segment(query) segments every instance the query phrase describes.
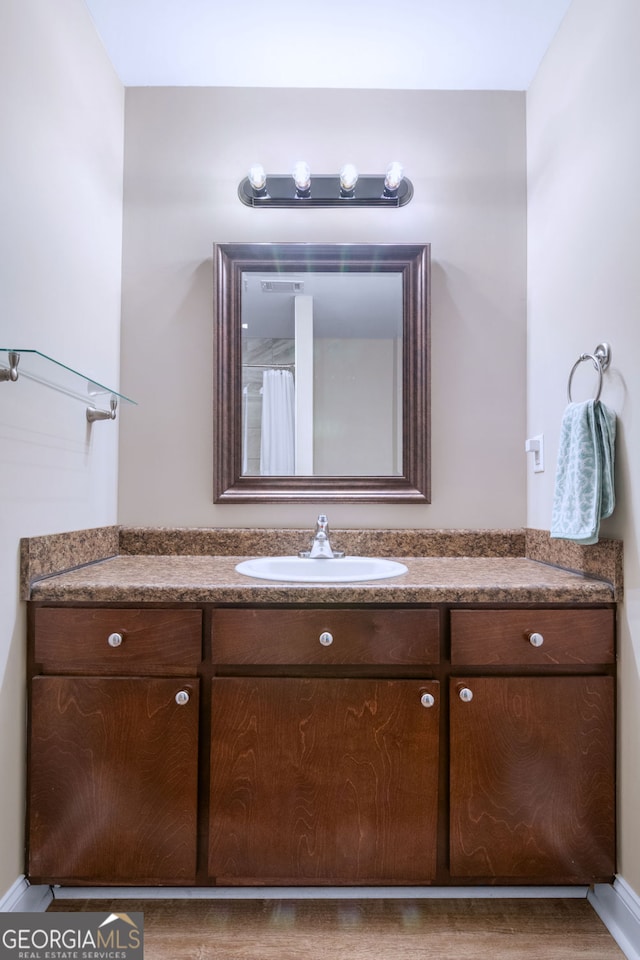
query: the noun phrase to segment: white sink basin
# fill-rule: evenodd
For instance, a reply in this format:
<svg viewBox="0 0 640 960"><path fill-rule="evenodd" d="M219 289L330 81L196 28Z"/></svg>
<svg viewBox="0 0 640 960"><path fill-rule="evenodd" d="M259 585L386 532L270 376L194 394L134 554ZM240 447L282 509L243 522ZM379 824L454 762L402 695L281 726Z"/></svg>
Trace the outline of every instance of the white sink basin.
<svg viewBox="0 0 640 960"><path fill-rule="evenodd" d="M377 580L398 576L407 572L407 568L404 564L388 559L350 556L328 559L313 559L294 556L281 556L279 557L263 557L243 561L235 567L237 572L254 578L290 582L313 582L332 583Z"/></svg>

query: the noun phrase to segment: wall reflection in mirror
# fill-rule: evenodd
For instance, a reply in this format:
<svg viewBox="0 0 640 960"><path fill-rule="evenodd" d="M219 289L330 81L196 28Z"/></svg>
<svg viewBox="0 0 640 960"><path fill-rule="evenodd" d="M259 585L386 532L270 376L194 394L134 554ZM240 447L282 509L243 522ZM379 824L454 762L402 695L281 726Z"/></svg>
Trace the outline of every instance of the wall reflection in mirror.
<svg viewBox="0 0 640 960"><path fill-rule="evenodd" d="M403 293L401 272L320 272L263 273L245 270L242 274L242 476L399 476L402 472L402 407Z"/></svg>

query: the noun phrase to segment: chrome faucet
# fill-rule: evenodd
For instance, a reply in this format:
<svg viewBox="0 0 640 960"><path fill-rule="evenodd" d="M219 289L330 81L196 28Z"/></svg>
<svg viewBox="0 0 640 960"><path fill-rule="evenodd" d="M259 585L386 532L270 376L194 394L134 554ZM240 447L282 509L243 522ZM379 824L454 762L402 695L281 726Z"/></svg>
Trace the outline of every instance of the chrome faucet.
<svg viewBox="0 0 640 960"><path fill-rule="evenodd" d="M317 519L315 532L310 551L301 553L300 555L311 559L331 559L343 557L344 553L332 549L329 537L329 532L328 519L326 515L320 514Z"/></svg>

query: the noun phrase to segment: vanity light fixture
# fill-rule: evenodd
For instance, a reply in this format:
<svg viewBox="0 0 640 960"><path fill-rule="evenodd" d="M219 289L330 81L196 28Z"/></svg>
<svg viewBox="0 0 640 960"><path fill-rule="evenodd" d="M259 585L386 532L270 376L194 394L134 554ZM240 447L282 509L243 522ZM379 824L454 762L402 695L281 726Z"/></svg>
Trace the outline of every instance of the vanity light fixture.
<svg viewBox="0 0 640 960"><path fill-rule="evenodd" d="M261 164L254 164L249 168L248 179L252 189L257 196L266 196L266 176L264 168Z"/></svg>
<svg viewBox="0 0 640 960"><path fill-rule="evenodd" d="M398 162L394 161L389 164L387 169L384 181L384 191L385 195L392 197L396 195L404 176L403 166Z"/></svg>
<svg viewBox="0 0 640 960"><path fill-rule="evenodd" d="M296 189L296 198L308 198L311 194L311 173L309 165L304 161L298 161L294 166L292 174Z"/></svg>
<svg viewBox="0 0 640 960"><path fill-rule="evenodd" d="M354 196L355 188L358 178L358 172L356 166L350 163L345 163L341 169L339 177L340 181L340 194L342 198L350 198Z"/></svg>
<svg viewBox="0 0 640 960"><path fill-rule="evenodd" d="M256 163L252 165L247 176L239 183L238 196L242 203L251 207L321 207L344 206L397 207L406 205L413 198L413 186L410 180L404 176L402 165L396 161L389 164L385 175L359 175L354 163L345 163L337 176L312 175L307 161L297 161L291 175L267 175L262 165Z"/></svg>

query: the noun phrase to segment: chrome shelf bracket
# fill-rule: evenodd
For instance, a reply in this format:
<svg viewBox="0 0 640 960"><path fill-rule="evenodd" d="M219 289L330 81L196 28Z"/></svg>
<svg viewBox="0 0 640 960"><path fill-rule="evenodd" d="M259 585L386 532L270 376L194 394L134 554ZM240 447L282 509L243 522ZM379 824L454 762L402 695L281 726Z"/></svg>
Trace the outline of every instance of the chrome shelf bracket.
<svg viewBox="0 0 640 960"><path fill-rule="evenodd" d="M116 420L117 400L116 396L112 396L110 402L110 410L108 411L98 410L94 408L88 407L86 411L86 418L89 423L104 420Z"/></svg>
<svg viewBox="0 0 640 960"><path fill-rule="evenodd" d="M18 366L20 358L20 354L12 351L8 353L9 368L0 368L0 382L4 381L17 382L19 374L18 371Z"/></svg>

